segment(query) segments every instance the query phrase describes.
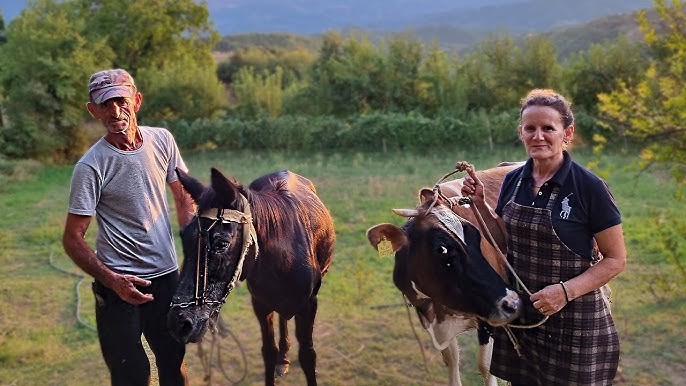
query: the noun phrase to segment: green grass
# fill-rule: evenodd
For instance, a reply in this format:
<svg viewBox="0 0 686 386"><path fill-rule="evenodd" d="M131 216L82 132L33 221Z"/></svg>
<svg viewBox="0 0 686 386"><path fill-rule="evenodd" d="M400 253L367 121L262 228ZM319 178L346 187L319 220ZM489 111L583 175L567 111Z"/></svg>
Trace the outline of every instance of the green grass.
<svg viewBox="0 0 686 386"><path fill-rule="evenodd" d="M334 216L337 238L334 264L320 292L318 317L315 329L319 382L326 385L439 385L447 382L446 368L412 313L412 321L420 339L416 341L399 293L391 282L393 258L379 258L366 240L365 230L381 221L402 225L403 219L391 213L390 208L415 207L419 188L432 185L459 161L464 159L483 169L501 161L522 159L524 154L520 147L497 151L457 149L449 154L428 151L424 154L351 152L307 154L276 152L222 152L184 153L192 174L206 182L212 166L246 184L262 174L285 167L311 179ZM0 385L90 385L107 383L107 372L100 354L96 334L76 321L76 277L51 266L50 255L55 265L70 272L79 273L61 248L61 236L66 211L71 167L41 167L33 179L24 177L0 188L0 262L4 267L0 277ZM636 158L632 155L612 155L603 157L603 170L622 211L629 253L629 267L612 284L614 313L623 343L619 385L679 385L685 383L686 329L686 293L680 284L685 278L675 262L685 259L678 247L681 235L666 226L679 227L686 204L672 198L676 187L660 172L637 174L625 167ZM222 311L223 320L238 338L238 344L229 337L222 339L222 364L233 381L245 376L244 385L262 385L259 327L253 316L246 286L241 285L229 298ZM463 379L466 386L479 384L475 355L475 333L460 337ZM282 386L306 384L297 360L297 343L292 330L291 372L279 382ZM204 372L197 353L199 345L189 344L187 358L192 385L204 384ZM79 289L85 323L93 325L92 297L87 280ZM218 368L212 374L214 384L227 384ZM591 160L581 149L575 152L575 160ZM247 373L243 375L241 349L247 357ZM428 358L425 368L419 344ZM92 239L96 228L92 223L88 238Z"/></svg>

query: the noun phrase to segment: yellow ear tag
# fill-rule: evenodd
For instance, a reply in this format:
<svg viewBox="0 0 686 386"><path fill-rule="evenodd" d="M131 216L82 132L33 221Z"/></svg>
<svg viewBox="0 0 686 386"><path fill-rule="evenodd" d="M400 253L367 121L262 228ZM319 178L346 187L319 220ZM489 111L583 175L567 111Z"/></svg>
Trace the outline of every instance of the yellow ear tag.
<svg viewBox="0 0 686 386"><path fill-rule="evenodd" d="M393 250L392 243L384 237L383 237L381 241L378 243L377 248L379 256L379 257L383 258L384 257L393 255Z"/></svg>

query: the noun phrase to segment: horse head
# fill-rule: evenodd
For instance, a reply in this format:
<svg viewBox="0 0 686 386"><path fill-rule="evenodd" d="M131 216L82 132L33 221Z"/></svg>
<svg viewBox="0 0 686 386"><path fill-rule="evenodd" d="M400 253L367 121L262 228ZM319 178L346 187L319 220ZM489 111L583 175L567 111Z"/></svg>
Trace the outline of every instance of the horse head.
<svg viewBox="0 0 686 386"><path fill-rule="evenodd" d="M240 280L244 280L251 264L257 254L257 241L249 204L241 186L235 181L229 179L212 167L211 174L211 186L205 186L201 182L180 170L176 170L180 182L196 203L197 212L192 221L181 230L181 237L184 257L178 286L174 295L168 317L168 327L176 339L184 343L200 341L209 327L214 327L220 309L228 295Z"/></svg>

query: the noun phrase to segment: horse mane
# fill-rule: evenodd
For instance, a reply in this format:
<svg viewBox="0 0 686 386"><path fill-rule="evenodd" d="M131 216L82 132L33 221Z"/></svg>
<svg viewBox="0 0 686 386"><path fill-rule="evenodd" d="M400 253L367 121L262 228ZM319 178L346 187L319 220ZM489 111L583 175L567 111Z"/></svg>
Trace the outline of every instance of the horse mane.
<svg viewBox="0 0 686 386"><path fill-rule="evenodd" d="M310 181L287 170L283 170L259 177L247 187L231 180L236 188L236 192L245 196L249 204L258 237L261 240L261 235L269 235L268 239L260 241L268 243L272 240L289 240L308 238L308 230L316 230L319 219L323 218L326 208L307 197L316 195L314 187ZM201 195L197 203L199 214L211 208L222 208L229 209L226 203L213 188L209 186ZM229 206L240 211L245 211L242 201L234 199ZM309 245L310 240L302 240L307 242L301 245Z"/></svg>
<svg viewBox="0 0 686 386"><path fill-rule="evenodd" d="M239 190L246 196L250 205L258 236L263 235L270 235L270 239L280 239L291 236L303 224L309 227L310 221L307 211L315 211L317 208L306 208L301 200L304 186L293 179L298 177L287 170L282 170L259 178L252 182L247 189L241 186Z"/></svg>

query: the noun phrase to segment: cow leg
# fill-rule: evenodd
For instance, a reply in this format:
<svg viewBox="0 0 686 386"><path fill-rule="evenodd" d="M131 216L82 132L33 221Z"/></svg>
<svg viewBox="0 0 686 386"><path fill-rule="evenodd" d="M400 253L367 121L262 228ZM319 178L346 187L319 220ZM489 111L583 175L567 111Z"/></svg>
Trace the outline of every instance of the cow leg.
<svg viewBox="0 0 686 386"><path fill-rule="evenodd" d="M313 386L317 385L316 376L316 354L313 343L313 336L314 322L318 305L316 295L310 300L310 304L305 311L295 316L296 331L296 335L299 345L299 352L298 356L300 364L306 378L308 386Z"/></svg>
<svg viewBox="0 0 686 386"><path fill-rule="evenodd" d="M459 370L459 347L456 339L452 339L448 346L441 351L442 357L444 361L448 367L449 373L449 386L462 386L461 382Z"/></svg>
<svg viewBox="0 0 686 386"><path fill-rule="evenodd" d="M288 373L290 366L290 362L288 358L288 354L290 347L290 341L288 331L288 319L284 318L283 316L279 315L279 331L280 335L279 344L279 353L276 366L275 372L275 376L279 377L283 376Z"/></svg>
<svg viewBox="0 0 686 386"><path fill-rule="evenodd" d="M479 371L482 376L486 386L497 386L497 378L490 373L490 368L494 342L491 336L490 328L482 322L479 322L478 333L479 348L477 362Z"/></svg>
<svg viewBox="0 0 686 386"><path fill-rule="evenodd" d="M259 304L258 304L253 297L252 301L253 309L260 325L262 337L262 354L264 363L265 371L264 377L266 386L275 386L275 370L278 352L278 349L275 342L274 326L273 322L274 312Z"/></svg>
<svg viewBox="0 0 686 386"><path fill-rule="evenodd" d="M488 343L484 345L480 344L478 354L478 369L484 380L484 384L487 386L497 386L497 378L490 373L491 358L493 350L493 339L491 338Z"/></svg>

